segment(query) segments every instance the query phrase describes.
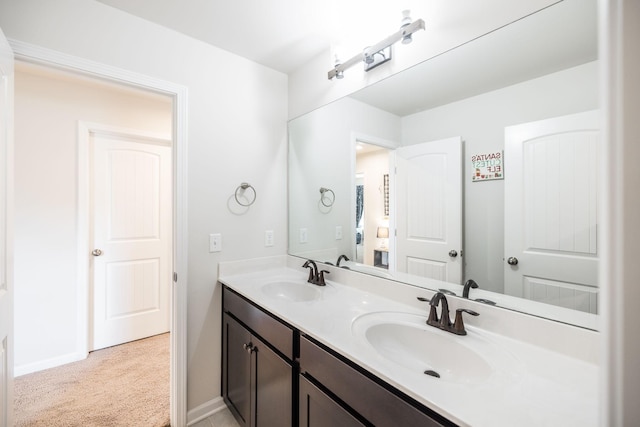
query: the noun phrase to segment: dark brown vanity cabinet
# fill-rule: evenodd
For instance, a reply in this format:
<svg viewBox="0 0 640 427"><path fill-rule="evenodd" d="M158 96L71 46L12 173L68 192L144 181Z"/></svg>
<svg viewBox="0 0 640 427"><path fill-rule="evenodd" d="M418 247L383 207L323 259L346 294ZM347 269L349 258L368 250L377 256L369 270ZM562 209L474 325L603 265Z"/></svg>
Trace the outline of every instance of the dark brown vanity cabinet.
<svg viewBox="0 0 640 427"><path fill-rule="evenodd" d="M327 348L305 337L300 337L300 427L341 426L359 426L363 425L386 426L419 426L423 427L440 426L456 426L454 424L393 388ZM336 421L326 421L330 417Z"/></svg>
<svg viewBox="0 0 640 427"><path fill-rule="evenodd" d="M300 427L332 427L336 426L345 427L361 427L367 425L364 424L311 382L306 376L300 375L299 379L300 383L299 399L300 423Z"/></svg>
<svg viewBox="0 0 640 427"><path fill-rule="evenodd" d="M311 337L304 336L282 320L267 312L225 286L223 293L222 394L226 404L242 427L309 427L416 426L456 426L444 418Z"/></svg>
<svg viewBox="0 0 640 427"><path fill-rule="evenodd" d="M223 323L222 392L224 400L241 426L250 427L292 426L294 417L294 383L297 379L297 369L294 369L294 331L288 326L261 310L230 290L225 288L223 292Z"/></svg>

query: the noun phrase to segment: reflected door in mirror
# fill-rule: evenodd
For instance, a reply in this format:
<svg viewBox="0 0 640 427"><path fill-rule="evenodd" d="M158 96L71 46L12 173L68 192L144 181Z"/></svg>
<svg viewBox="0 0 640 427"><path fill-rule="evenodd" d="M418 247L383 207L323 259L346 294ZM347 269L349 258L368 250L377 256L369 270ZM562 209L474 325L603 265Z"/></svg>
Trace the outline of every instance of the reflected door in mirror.
<svg viewBox="0 0 640 427"><path fill-rule="evenodd" d="M594 111L555 118L509 127L505 131L506 144L505 159L507 170L505 180L505 197L512 202L506 205L505 218L505 293L516 296L591 313L597 313L597 200L598 114Z"/></svg>
<svg viewBox="0 0 640 427"><path fill-rule="evenodd" d="M396 152L397 235L396 246L397 271L458 284L462 282L462 260L458 255L462 250L462 181L461 158L462 142L460 137L455 137L399 148ZM457 256L450 256L454 251Z"/></svg>

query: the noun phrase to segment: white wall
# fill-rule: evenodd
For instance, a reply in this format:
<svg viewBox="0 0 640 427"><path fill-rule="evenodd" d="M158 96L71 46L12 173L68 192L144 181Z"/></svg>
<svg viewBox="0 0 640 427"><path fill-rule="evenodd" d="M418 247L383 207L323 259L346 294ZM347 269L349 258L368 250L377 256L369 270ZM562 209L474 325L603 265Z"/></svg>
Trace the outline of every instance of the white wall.
<svg viewBox="0 0 640 427"><path fill-rule="evenodd" d="M218 261L282 254L286 253L286 151L287 79L285 75L92 0L61 0L53 2L0 0L0 26L7 37L179 84L188 87L188 263L188 292L187 407L193 409L220 395L220 290L216 284ZM235 189L243 181L253 184L259 194L255 204L242 215L232 212L233 204L228 205ZM222 232L223 252L212 254L208 252L208 234ZM264 248L264 232L274 230L275 246Z"/></svg>
<svg viewBox="0 0 640 427"><path fill-rule="evenodd" d="M402 121L402 145L408 145L461 135L464 141L465 231L464 247L465 277L474 279L481 288L503 293L504 285L503 267L504 245L504 180L472 182L471 155L497 152L504 149L504 127L598 108L598 65L596 61L576 67L419 113L404 117ZM509 174L509 165L505 165L505 177Z"/></svg>
<svg viewBox="0 0 640 427"><path fill-rule="evenodd" d="M290 210L289 219L290 226L289 247L291 253L315 258L335 262L339 254L354 254L355 212L351 211L355 198L354 180L355 176L354 139L358 136L398 143L400 139L400 118L350 98L345 98L332 104L330 108L319 109L290 123L289 129L290 147L289 158L289 202L297 208ZM337 196L334 205L329 209L319 204L320 196L319 187L331 188ZM308 233L308 243L299 243L299 228L306 228ZM335 226L343 226L343 237L340 241L335 239ZM328 248L336 248L331 251L317 252Z"/></svg>
<svg viewBox="0 0 640 427"><path fill-rule="evenodd" d="M600 279L605 288L603 303L603 338L601 347L603 358L600 425L616 427L637 425L640 418L640 406L637 399L640 394L640 342L638 336L640 289L637 282L640 275L640 264L637 259L640 248L640 199L638 191L640 187L640 169L637 162L640 157L640 145L637 138L640 133L640 49L640 3L636 0L609 0L600 2L601 51L603 59L601 86L605 115L605 132L608 144L601 164L608 179L600 188L604 189L601 213L605 219L602 235L604 253Z"/></svg>
<svg viewBox="0 0 640 427"><path fill-rule="evenodd" d="M130 91L115 90L103 84L97 85L85 80L72 80L59 73L47 75L38 68L21 66L17 68L15 78L15 356L16 373L25 373L84 356L77 348L78 320L77 248L78 120L93 122L162 134L171 135L172 115L171 99L157 95L145 96Z"/></svg>
<svg viewBox="0 0 640 427"><path fill-rule="evenodd" d="M411 45L395 44L392 61L369 72L364 72L363 67L356 65L344 72L344 79L328 81L327 74L333 65L333 58L330 51L317 56L307 64L289 75L289 118L294 118L419 63L552 4L558 0L532 0L524 1L502 0L484 0L480 2L469 2L462 5L457 2L422 2L412 4L412 19L425 19L426 29L415 33ZM379 37L369 43L374 44L389 35L387 30L381 28ZM346 53L346 60L359 53L355 51ZM389 25L393 27L395 17L389 16ZM398 5L398 14L403 6ZM460 13L460 8L464 8L465 13Z"/></svg>

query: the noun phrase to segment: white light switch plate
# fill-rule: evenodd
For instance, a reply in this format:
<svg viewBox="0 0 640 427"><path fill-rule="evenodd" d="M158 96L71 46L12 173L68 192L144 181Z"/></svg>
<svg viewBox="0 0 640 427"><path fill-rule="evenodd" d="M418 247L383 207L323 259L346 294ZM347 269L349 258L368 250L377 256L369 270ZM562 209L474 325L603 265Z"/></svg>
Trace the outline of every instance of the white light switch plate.
<svg viewBox="0 0 640 427"><path fill-rule="evenodd" d="M299 243L307 243L308 238L307 237L307 228L300 228L299 233Z"/></svg>
<svg viewBox="0 0 640 427"><path fill-rule="evenodd" d="M335 238L336 240L340 240L344 237L343 236L342 226L336 226L335 231Z"/></svg>
<svg viewBox="0 0 640 427"><path fill-rule="evenodd" d="M214 252L218 252L222 251L222 245L221 236L220 232L215 234L210 234L210 238L209 245L210 243L209 252L213 253Z"/></svg>

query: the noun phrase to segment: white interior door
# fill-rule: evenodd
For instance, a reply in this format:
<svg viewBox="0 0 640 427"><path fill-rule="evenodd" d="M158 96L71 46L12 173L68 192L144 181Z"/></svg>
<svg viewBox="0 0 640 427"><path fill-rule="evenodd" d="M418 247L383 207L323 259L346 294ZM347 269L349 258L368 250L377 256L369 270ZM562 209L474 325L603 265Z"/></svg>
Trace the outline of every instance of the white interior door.
<svg viewBox="0 0 640 427"><path fill-rule="evenodd" d="M12 390L13 368L13 299L11 230L10 219L12 203L12 164L13 92L13 74L14 67L12 50L2 32L0 30L0 426L12 426L13 396Z"/></svg>
<svg viewBox="0 0 640 427"><path fill-rule="evenodd" d="M462 159L461 155L462 143L460 136L400 148L396 150L396 178L395 183L397 212L396 221L397 231L395 245L397 271L454 283L461 284L462 278Z"/></svg>
<svg viewBox="0 0 640 427"><path fill-rule="evenodd" d="M516 296L593 313L597 313L597 274L598 262L597 239L597 164L599 132L597 112L586 112L505 128L505 165L508 169L505 174L505 212L505 293Z"/></svg>
<svg viewBox="0 0 640 427"><path fill-rule="evenodd" d="M169 331L170 306L172 227L171 180L171 152L170 141L149 140L140 134L92 134L93 163L92 168L93 232L93 350L151 336Z"/></svg>

